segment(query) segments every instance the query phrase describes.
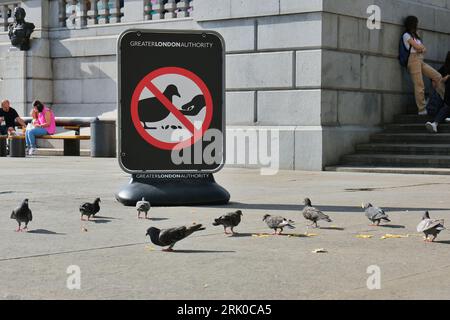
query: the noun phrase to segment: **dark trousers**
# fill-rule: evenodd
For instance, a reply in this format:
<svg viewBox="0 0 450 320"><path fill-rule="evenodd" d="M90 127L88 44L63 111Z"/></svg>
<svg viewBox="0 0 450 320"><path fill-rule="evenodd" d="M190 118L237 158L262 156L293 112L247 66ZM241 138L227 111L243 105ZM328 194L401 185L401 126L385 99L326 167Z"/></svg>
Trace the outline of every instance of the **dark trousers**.
<svg viewBox="0 0 450 320"><path fill-rule="evenodd" d="M435 116L434 122L439 123L443 123L447 117L448 118L450 115L450 106L446 103L444 103L444 105L438 112Z"/></svg>
<svg viewBox="0 0 450 320"><path fill-rule="evenodd" d="M446 84L445 99L443 100L435 90L433 92L430 97L430 99L426 108L429 115L434 117L434 122L439 123L444 122L446 118L450 117L450 79Z"/></svg>
<svg viewBox="0 0 450 320"><path fill-rule="evenodd" d="M0 135L7 135L7 129L6 125L2 125L4 126L0 126Z"/></svg>
<svg viewBox="0 0 450 320"><path fill-rule="evenodd" d="M445 92L444 102L443 106L436 115L435 118L435 122L439 123L444 122L446 118L450 117L450 80L446 81Z"/></svg>

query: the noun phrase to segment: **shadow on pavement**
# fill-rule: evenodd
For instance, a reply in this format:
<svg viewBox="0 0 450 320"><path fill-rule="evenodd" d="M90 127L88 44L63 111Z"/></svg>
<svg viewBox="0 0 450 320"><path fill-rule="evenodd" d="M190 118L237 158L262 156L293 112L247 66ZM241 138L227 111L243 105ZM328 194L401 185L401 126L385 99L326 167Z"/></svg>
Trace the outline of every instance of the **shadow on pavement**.
<svg viewBox="0 0 450 320"><path fill-rule="evenodd" d="M402 229L407 228L403 225L399 225L385 224L386 225L381 225L377 227L384 228L400 229Z"/></svg>
<svg viewBox="0 0 450 320"><path fill-rule="evenodd" d="M433 243L444 244L450 245L450 240L446 240L444 241L433 241L435 242Z"/></svg>
<svg viewBox="0 0 450 320"><path fill-rule="evenodd" d="M303 211L304 206L300 204L299 205L291 204L251 204L236 202L231 202L226 205L212 206L205 205L205 207L221 208L258 210L272 210L295 211ZM318 205L312 204L317 208L325 212L336 212L359 213L363 214L364 210L359 206L342 206ZM397 207L385 207L381 206L386 212L395 211L393 212L404 211L420 212L423 211L450 211L450 209L436 208L419 208Z"/></svg>
<svg viewBox="0 0 450 320"><path fill-rule="evenodd" d="M109 223L112 221L108 219L102 219L94 218L96 219L91 219L90 222L93 222L97 224L102 224Z"/></svg>
<svg viewBox="0 0 450 320"><path fill-rule="evenodd" d="M175 250L169 253L234 253L237 251L232 251L208 250L179 250L173 249Z"/></svg>
<svg viewBox="0 0 450 320"><path fill-rule="evenodd" d="M344 231L345 229L346 228L338 227L320 227L317 229L326 230L331 230L340 231Z"/></svg>
<svg viewBox="0 0 450 320"><path fill-rule="evenodd" d="M34 229L36 230L31 230L26 233L37 234L54 235L67 235L64 233L59 233L52 231L44 229Z"/></svg>

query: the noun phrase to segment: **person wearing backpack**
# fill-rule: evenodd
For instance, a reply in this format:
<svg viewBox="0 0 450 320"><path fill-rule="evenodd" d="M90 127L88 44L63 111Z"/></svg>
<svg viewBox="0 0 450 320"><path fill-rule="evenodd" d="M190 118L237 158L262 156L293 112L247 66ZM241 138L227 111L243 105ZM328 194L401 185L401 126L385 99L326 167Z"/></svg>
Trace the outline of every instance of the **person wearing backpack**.
<svg viewBox="0 0 450 320"><path fill-rule="evenodd" d="M444 94L441 74L433 68L424 62L424 56L427 50L423 43L421 37L417 34L419 21L417 17L413 16L408 16L405 20L405 31L402 36L400 43L400 53L399 57L400 63L408 69L414 86L415 99L419 115L427 115L425 95L425 87L423 77L424 76L431 79L434 87L443 99Z"/></svg>

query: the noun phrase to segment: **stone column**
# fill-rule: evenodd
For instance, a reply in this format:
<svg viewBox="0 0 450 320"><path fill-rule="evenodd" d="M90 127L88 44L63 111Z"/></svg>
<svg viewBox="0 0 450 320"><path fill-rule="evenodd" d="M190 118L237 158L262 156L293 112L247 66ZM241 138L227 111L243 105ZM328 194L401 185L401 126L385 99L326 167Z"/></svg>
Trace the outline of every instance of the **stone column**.
<svg viewBox="0 0 450 320"><path fill-rule="evenodd" d="M143 0L128 0L124 2L124 16L122 20L122 21L127 22L132 22L143 21L144 19L144 7L147 1Z"/></svg>

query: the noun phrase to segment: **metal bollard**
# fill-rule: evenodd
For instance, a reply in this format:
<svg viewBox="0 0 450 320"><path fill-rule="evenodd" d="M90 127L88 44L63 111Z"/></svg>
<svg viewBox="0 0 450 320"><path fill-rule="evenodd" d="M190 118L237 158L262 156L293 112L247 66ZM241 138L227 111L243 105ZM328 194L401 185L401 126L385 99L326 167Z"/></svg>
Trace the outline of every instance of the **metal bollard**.
<svg viewBox="0 0 450 320"><path fill-rule="evenodd" d="M5 136L5 138L1 137L0 138L0 157L6 157L7 155L7 140Z"/></svg>
<svg viewBox="0 0 450 320"><path fill-rule="evenodd" d="M25 157L25 139L22 137L10 137L8 138L9 142L9 156L12 157Z"/></svg>
<svg viewBox="0 0 450 320"><path fill-rule="evenodd" d="M91 157L116 157L116 120L99 120L98 117L95 121L91 122Z"/></svg>

